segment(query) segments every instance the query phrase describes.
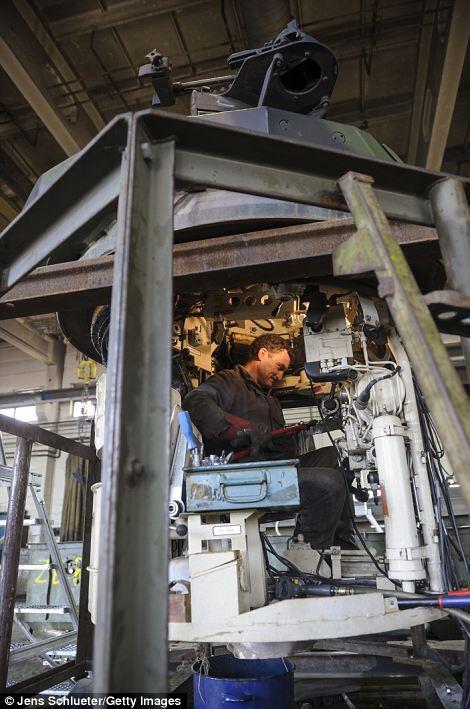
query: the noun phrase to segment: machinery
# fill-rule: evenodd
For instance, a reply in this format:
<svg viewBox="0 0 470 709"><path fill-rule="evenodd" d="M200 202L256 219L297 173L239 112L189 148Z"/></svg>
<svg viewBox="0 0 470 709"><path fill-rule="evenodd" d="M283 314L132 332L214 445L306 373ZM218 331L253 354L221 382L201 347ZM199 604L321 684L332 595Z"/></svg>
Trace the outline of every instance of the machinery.
<svg viewBox="0 0 470 709"><path fill-rule="evenodd" d="M360 635L410 627L441 617L441 610L434 608L468 603L468 597L444 595L468 583L468 567L456 570L443 520L451 477L429 449L433 424L413 377L409 361L384 301L376 296L371 281L356 283L303 279L181 294L175 300L173 331L173 412L171 425L170 536L174 542L169 574L172 601L180 597L179 611L170 628L170 640L227 643L238 657L283 657L311 639ZM228 450L224 456L205 456L192 425L181 413L181 397L213 372L245 361L249 342L267 330L288 337L296 355L294 365L276 392L284 408L315 410L317 419L298 425L295 431L301 451L328 444L335 447L349 492L354 494L356 514L379 539L372 550L354 525L363 549L345 551L336 547L319 553L292 534L299 503L296 460L239 463ZM333 54L291 23L276 39L259 49L230 56L228 64L237 74L204 83L172 84L170 60L153 51L140 76L150 76L156 92L153 103L159 107L174 104L177 94L192 91L192 115L238 127L324 144L387 160L398 160L392 151L358 129L323 120L338 70ZM178 193L175 204L175 239L179 241L276 225L346 216L339 212L216 190ZM84 312L68 311L58 315L65 333L78 348L106 365L110 307L101 307ZM116 223L112 221L89 236L82 260L114 251ZM98 414L101 422L105 385L98 386ZM229 88L212 94L210 87L229 83ZM453 529L461 552L457 528Z"/></svg>
<svg viewBox="0 0 470 709"><path fill-rule="evenodd" d="M452 480L425 401L413 377L409 361L386 304L378 296L373 276L354 280L280 277L228 288L196 287L175 297L172 337L173 357L169 530L171 541L169 638L173 640L227 644L238 657L283 657L315 639L380 633L420 625L452 612L464 624L458 609L468 605L468 569L448 493ZM364 549L315 551L292 534L299 501L295 460L238 462L226 452L221 457L206 456L187 420L179 417L181 399L189 388L199 385L212 371L243 362L250 340L267 330L289 338L296 354L294 365L277 393L285 410L303 409L303 421L295 420L300 449L333 444L347 485L355 499L357 539ZM180 91L192 90L193 120L220 123L257 133L266 133L395 162L394 153L360 130L323 119L338 68L329 51L291 25L267 46L228 60L235 75L197 85L172 85L169 61L153 52L146 72L154 82L158 105L169 105ZM174 205L175 241L180 242L346 216L323 204L322 208L215 189L188 189L179 182ZM108 359L109 305L58 313L63 331L80 350L106 366ZM76 234L72 248L68 242L54 252L54 260L87 259L113 253L116 246L115 204ZM144 499L147 482L161 479L154 472L147 477L137 455L127 475L112 481L123 493L123 508L129 494ZM66 163L38 183L34 198L70 166ZM101 384L98 388L99 435L103 435ZM122 471L109 453L108 471ZM206 86L230 86L217 93L204 90ZM130 364L125 348L121 366ZM432 285L439 288L438 271ZM321 163L314 170L322 178Z"/></svg>
<svg viewBox="0 0 470 709"><path fill-rule="evenodd" d="M229 456L205 458L199 442L180 413L182 429L173 436L174 448L170 494L170 532L173 539L184 539L185 577L180 579L182 559L170 562L171 583L184 581L191 595L190 621L170 623L170 639L227 642L238 657L274 657L293 652L300 642L319 638L361 635L408 627L438 618L433 606L468 605L469 597L444 594L468 583L465 571L456 573L443 533L442 515L444 510L437 488L446 489L453 478L442 467L438 472L429 464L428 435L429 414L415 383L407 356L382 300L335 287L320 290L311 284L291 283L291 327L289 334L296 351L305 350L305 366L275 392L282 401L318 406L318 419L303 426L302 443L325 445L319 437L328 437L347 473L345 483L355 496L356 520L363 516L382 536L381 553L372 552L363 539L363 550L345 551L335 547L320 554L301 540L292 539L295 514L299 507L295 460L248 463L233 462L233 451ZM257 326L271 324L273 331L286 328L285 320L254 320ZM183 328L181 337L194 338L194 332ZM375 509L383 516L383 525L376 522ZM253 318L260 318L260 311L253 308ZM275 288L286 293L286 284ZM236 306L229 317L236 319Z"/></svg>
<svg viewBox="0 0 470 709"><path fill-rule="evenodd" d="M338 72L337 62L330 50L305 33L292 21L273 41L258 49L232 54L227 61L233 75L195 82L173 83L171 77L171 61L154 50L148 55L149 63L140 68L140 77L151 78L156 93L152 104L160 108L174 104L178 95L191 92L191 115L196 119L323 146L388 161L400 161L391 149L381 144L368 133L358 128L324 119ZM175 241L179 243L228 234L235 234L281 226L347 217L347 212L215 189L188 190L182 187L175 193L174 214ZM109 308L90 309L59 312L58 319L65 336L83 353L99 362L106 362L109 315ZM88 260L114 253L117 228L116 216L112 210L85 231L72 250L62 250L53 257L55 261L74 259ZM28 200L28 205L45 191L78 157L73 156L50 170L39 178Z"/></svg>
<svg viewBox="0 0 470 709"><path fill-rule="evenodd" d="M174 330L175 375L171 437L172 455L169 513L169 528L174 550L169 569L171 607L176 609L169 625L170 640L224 643L240 658L263 658L288 656L313 639L356 636L407 628L441 617L441 608L468 607L469 594L452 594L461 586L468 587L468 567L456 569L454 552L450 551L442 514L452 511L447 490L452 477L441 465L433 465L429 441L431 423L427 407L414 380L409 361L383 300L347 289L344 283L332 281L328 286L305 282L259 285L244 289L193 295L193 302L180 303ZM355 526L359 550L344 550L337 547L319 552L292 534L300 502L297 478L297 460L246 462L229 448L223 456L205 455L199 436L180 406L181 396L215 369L246 360L247 343L267 329L290 339L296 355L294 366L274 392L288 411L316 413L314 419L285 428L297 436L301 451L334 444L344 473L345 483L355 502ZM101 420L104 388L100 382L97 413ZM464 557L457 527L452 532Z"/></svg>

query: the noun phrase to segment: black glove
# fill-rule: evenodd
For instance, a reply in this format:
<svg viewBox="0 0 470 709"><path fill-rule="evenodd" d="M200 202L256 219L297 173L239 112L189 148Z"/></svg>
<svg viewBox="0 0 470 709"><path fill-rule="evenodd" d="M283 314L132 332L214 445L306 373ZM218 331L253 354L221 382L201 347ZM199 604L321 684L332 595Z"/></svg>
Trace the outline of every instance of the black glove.
<svg viewBox="0 0 470 709"><path fill-rule="evenodd" d="M262 449L272 449L272 441L271 432L267 425L259 423L253 428L247 428L240 430L230 442L231 447L235 450L241 450L249 448L250 453L250 457L259 457L260 453Z"/></svg>
<svg viewBox="0 0 470 709"><path fill-rule="evenodd" d="M231 447L236 451L245 449L249 447L251 443L251 440L249 434L249 429L241 429L236 432L233 438L229 441Z"/></svg>

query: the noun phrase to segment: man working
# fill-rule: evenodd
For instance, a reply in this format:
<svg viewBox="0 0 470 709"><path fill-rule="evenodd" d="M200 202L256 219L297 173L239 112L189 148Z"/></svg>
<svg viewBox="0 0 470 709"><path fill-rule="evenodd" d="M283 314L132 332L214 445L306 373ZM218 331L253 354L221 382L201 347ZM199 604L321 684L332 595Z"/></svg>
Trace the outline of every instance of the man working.
<svg viewBox="0 0 470 709"><path fill-rule="evenodd" d="M251 345L249 361L243 366L239 365L233 370L224 370L213 376L186 396L182 407L189 412L191 419L202 435L206 454L218 454L231 447L237 449L250 447L251 459L264 460L299 458L299 483L301 508L295 534L301 533L314 549L326 549L334 543L341 544L341 539L334 539L338 524L346 529L346 542L349 535L345 509L349 501L341 471L337 467L336 454L332 446L298 456L294 438L285 436L271 439L270 432L285 425L282 409L277 399L270 394L273 384L282 379L292 360L292 353L287 341L277 335L261 335Z"/></svg>

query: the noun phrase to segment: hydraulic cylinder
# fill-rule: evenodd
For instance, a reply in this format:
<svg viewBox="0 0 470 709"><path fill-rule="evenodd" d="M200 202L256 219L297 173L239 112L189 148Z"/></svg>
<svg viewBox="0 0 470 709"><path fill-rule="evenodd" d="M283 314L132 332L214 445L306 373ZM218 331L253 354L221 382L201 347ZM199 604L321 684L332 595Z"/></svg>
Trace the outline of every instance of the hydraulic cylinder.
<svg viewBox="0 0 470 709"><path fill-rule="evenodd" d="M386 414L374 419L372 429L384 516L386 555L389 567L389 575L391 579L402 581L403 591L414 592L414 582L426 576L421 556L422 550L418 535L405 443L405 432L399 417Z"/></svg>

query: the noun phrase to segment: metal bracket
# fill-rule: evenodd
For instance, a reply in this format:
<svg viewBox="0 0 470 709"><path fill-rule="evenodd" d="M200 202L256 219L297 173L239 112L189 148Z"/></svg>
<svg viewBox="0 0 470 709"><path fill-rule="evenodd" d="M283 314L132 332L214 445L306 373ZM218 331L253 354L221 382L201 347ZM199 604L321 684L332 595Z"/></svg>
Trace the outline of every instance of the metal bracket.
<svg viewBox="0 0 470 709"><path fill-rule="evenodd" d="M452 290L441 290L432 292L425 294L425 300L440 332L457 335L468 338L470 337L470 297L463 295L456 291Z"/></svg>

